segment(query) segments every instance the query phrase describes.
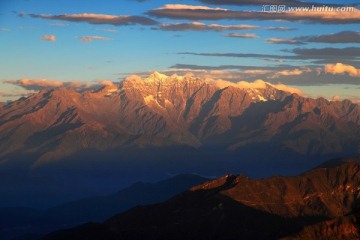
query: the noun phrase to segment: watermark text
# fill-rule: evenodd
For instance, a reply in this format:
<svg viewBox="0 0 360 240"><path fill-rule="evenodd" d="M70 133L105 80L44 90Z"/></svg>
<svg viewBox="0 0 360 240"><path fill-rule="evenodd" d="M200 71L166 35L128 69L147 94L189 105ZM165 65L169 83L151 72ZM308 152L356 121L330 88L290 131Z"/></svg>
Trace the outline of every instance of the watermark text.
<svg viewBox="0 0 360 240"><path fill-rule="evenodd" d="M281 12L350 12L355 11L355 7L347 6L336 7L324 5L322 6L317 6L313 5L310 7L295 7L284 5L262 5L262 12L276 12L280 13Z"/></svg>

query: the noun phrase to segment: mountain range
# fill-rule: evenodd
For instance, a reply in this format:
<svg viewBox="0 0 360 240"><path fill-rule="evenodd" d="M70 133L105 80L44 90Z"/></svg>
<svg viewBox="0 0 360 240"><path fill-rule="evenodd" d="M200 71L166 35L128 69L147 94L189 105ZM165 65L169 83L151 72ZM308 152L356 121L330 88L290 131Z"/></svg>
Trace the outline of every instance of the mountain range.
<svg viewBox="0 0 360 240"><path fill-rule="evenodd" d="M65 88L46 90L11 103L1 108L0 123L1 143L0 148L2 163L10 161L18 154L34 154L37 158L28 165L34 168L56 161L85 149L95 149L101 151L117 148L149 146L187 146L198 148L215 145L229 151L235 151L255 143L271 142L274 146L302 154L328 154L340 152L358 152L360 147L358 140L360 119L359 106L347 100L340 102L330 102L321 98L315 100L280 90L267 83L262 86L243 88L230 86L223 88L192 76L167 76L156 72L145 79L133 76L126 79L118 85L108 85L96 90L81 92Z"/></svg>
<svg viewBox="0 0 360 240"><path fill-rule="evenodd" d="M82 197L111 193L136 181L157 181L165 178L167 174L192 173L208 176L217 176L230 172L245 172L251 176L262 177L277 174L297 174L331 157L360 154L360 106L349 101L329 101L323 98L315 99L303 97L289 88L260 81L239 84L197 78L191 75L179 76L175 75L169 76L155 72L146 78L130 76L118 84L109 83L97 89L85 90L70 88L45 89L40 92L0 106L0 179L3 184L0 188L1 199L0 206L52 206Z"/></svg>
<svg viewBox="0 0 360 240"><path fill-rule="evenodd" d="M48 240L75 239L151 239L293 239L360 239L360 158L346 158L333 160L298 176L287 177L277 176L264 179L251 179L244 175L229 175L197 185L165 202L147 206L139 206L111 218L101 224L95 223L88 223L72 229L57 231L42 238Z"/></svg>

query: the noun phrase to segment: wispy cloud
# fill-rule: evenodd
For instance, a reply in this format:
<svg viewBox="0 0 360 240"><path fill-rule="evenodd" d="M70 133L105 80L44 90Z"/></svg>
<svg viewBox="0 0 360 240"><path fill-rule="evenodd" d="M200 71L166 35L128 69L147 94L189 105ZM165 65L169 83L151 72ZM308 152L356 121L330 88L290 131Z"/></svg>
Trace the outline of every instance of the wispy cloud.
<svg viewBox="0 0 360 240"><path fill-rule="evenodd" d="M284 59L297 59L297 57L296 56L284 55L265 54L249 53L223 53L219 52L207 53L185 52L181 52L177 54L186 55L204 56L209 57L224 57L243 58L265 58Z"/></svg>
<svg viewBox="0 0 360 240"><path fill-rule="evenodd" d="M229 72L236 73L238 78L240 77L248 79L253 77L258 78L262 78L273 79L282 77L293 76L298 76L307 73L311 73L316 70L313 66L312 68L308 67L303 67L295 68L290 65L284 65L267 67L259 66L244 66L232 65L210 66L189 65L183 64L176 64L170 68L177 69L187 69L187 71L199 70L202 71L219 71L217 72L224 71L221 73Z"/></svg>
<svg viewBox="0 0 360 240"><path fill-rule="evenodd" d="M239 30L247 30L260 29L278 31L289 31L294 30L297 28L285 27L263 27L256 25L243 24L235 25L229 25L211 24L207 24L197 21L192 21L194 22L176 23L162 23L162 24L158 26L153 28L153 30L172 31L216 31Z"/></svg>
<svg viewBox="0 0 360 240"><path fill-rule="evenodd" d="M282 76L296 76L301 75L305 73L309 73L313 71L309 68L305 67L301 68L301 69L299 68L287 70L284 70L277 72L270 76L267 77L269 78L278 78Z"/></svg>
<svg viewBox="0 0 360 240"><path fill-rule="evenodd" d="M278 27L266 27L265 29L269 30L278 31L289 31L296 30L296 28L289 27L285 27L282 26Z"/></svg>
<svg viewBox="0 0 360 240"><path fill-rule="evenodd" d="M41 39L44 41L53 41L51 42L56 41L56 36L54 35L42 35Z"/></svg>
<svg viewBox="0 0 360 240"><path fill-rule="evenodd" d="M115 33L119 31L115 29L101 29L99 28L95 30L106 32L113 33Z"/></svg>
<svg viewBox="0 0 360 240"><path fill-rule="evenodd" d="M101 80L103 81L98 81L99 84L103 86L111 86L109 87L113 86L117 86L117 84L109 80Z"/></svg>
<svg viewBox="0 0 360 240"><path fill-rule="evenodd" d="M5 28L0 28L0 32L9 32L10 30L11 29Z"/></svg>
<svg viewBox="0 0 360 240"><path fill-rule="evenodd" d="M289 38L270 38L266 40L267 43L276 44L293 44L297 45L304 44L304 43L298 40Z"/></svg>
<svg viewBox="0 0 360 240"><path fill-rule="evenodd" d="M201 22L190 22L188 23L163 23L159 26L153 29L156 29L154 30L175 31L215 31L234 30L241 30L256 29L261 27L254 25L229 25L209 24L205 24Z"/></svg>
<svg viewBox="0 0 360 240"><path fill-rule="evenodd" d="M94 40L107 41L111 40L113 39L101 36L82 36L78 38L81 40L79 41L84 42L90 42Z"/></svg>
<svg viewBox="0 0 360 240"><path fill-rule="evenodd" d="M60 20L74 22L86 22L92 24L106 24L118 26L127 25L154 25L159 24L155 20L142 16L133 16L111 15L104 14L84 13L79 14L63 14L59 15L41 14L29 14L30 17L35 18L39 18L53 20Z"/></svg>
<svg viewBox="0 0 360 240"><path fill-rule="evenodd" d="M247 33L243 34L235 33L229 33L231 34L227 34L223 35L226 37L237 38L247 38L254 39L259 37L258 35L254 34Z"/></svg>
<svg viewBox="0 0 360 240"><path fill-rule="evenodd" d="M325 65L324 69L325 73L334 74L332 75L340 74L344 74L346 73L350 75L348 76L355 77L360 77L360 69L358 69L353 66L340 63L335 63L337 64L329 64Z"/></svg>
<svg viewBox="0 0 360 240"><path fill-rule="evenodd" d="M23 97L25 97L33 94L37 92L36 91L24 90L12 90L8 92L1 92L0 90L0 98L7 99L13 99Z"/></svg>
<svg viewBox="0 0 360 240"><path fill-rule="evenodd" d="M229 70L234 69L243 71L244 72L253 73L256 71L260 71L257 73L264 73L264 70L268 72L272 70L278 71L283 70L290 69L291 65L271 66L263 66L259 67L259 66L239 65L230 65L210 66L199 65L187 64L176 64L170 67L173 69L187 69L187 71L196 70Z"/></svg>
<svg viewBox="0 0 360 240"><path fill-rule="evenodd" d="M298 21L306 23L338 24L360 23L360 10L352 7L352 11L345 11L340 13L337 11L299 11L273 12L251 11L236 11L220 8L212 8L204 6L198 6L178 4L167 4L162 7L148 11L147 14L160 18L184 19L199 20L209 20L230 19L253 20L275 20Z"/></svg>

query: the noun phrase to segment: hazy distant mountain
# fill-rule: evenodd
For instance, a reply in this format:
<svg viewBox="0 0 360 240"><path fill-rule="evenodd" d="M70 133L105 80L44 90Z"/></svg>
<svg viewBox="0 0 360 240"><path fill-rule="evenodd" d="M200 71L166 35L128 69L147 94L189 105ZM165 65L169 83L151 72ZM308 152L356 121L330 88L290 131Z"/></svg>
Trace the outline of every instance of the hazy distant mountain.
<svg viewBox="0 0 360 240"><path fill-rule="evenodd" d="M192 76L168 76L155 72L145 79L135 76L129 77L118 85L110 84L97 90L78 91L65 88L44 90L27 98L23 98L0 107L0 181L4 183L0 188L0 206L52 206L82 197L109 193L137 181L155 181L165 178L167 174L192 173L215 176L229 172L245 172L253 176L267 176L280 173L294 174L313 166L330 157L360 154L360 106L347 100L341 102L307 98L280 89L288 90L260 81L253 83L224 85L224 82L199 79Z"/></svg>
<svg viewBox="0 0 360 240"><path fill-rule="evenodd" d="M137 207L113 217L102 224L86 224L73 229L59 231L49 235L43 239L102 239L101 236L105 236L109 239L360 239L360 158L354 158L332 162L329 168L320 167L294 177L273 177L265 179L250 179L245 176L228 175L224 177L201 184L163 203L154 205Z"/></svg>
<svg viewBox="0 0 360 240"><path fill-rule="evenodd" d="M183 174L155 183L147 183L139 182L114 194L105 196L100 196L82 199L64 204L44 210L39 209L21 208L0 208L0 238L6 240L16 236L20 236L26 234L44 234L57 229L66 227L75 226L88 221L103 221L118 213L122 212L138 205L143 205L157 203L164 201L177 194L186 190L195 185L205 182L209 179L200 176L188 174Z"/></svg>
<svg viewBox="0 0 360 240"><path fill-rule="evenodd" d="M266 144L278 150L284 150L305 155L360 152L360 107L348 101L330 102L324 99L310 99L279 90L270 84L256 88L249 87L243 88L231 86L221 89L215 84L190 76L167 76L156 72L144 79L134 76L126 79L118 85L110 85L96 91L87 91L80 93L72 89L44 90L37 94L13 102L0 109L0 158L4 164L25 155L34 157L26 163L33 168L46 165L77 153L88 150L106 151L120 148L143 147L187 146L198 149L213 146L232 152L255 145Z"/></svg>

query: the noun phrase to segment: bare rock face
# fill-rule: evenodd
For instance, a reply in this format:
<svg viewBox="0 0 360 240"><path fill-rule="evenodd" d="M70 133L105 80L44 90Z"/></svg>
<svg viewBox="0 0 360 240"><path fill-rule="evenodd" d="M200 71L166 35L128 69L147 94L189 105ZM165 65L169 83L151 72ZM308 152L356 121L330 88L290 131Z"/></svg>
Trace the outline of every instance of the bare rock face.
<svg viewBox="0 0 360 240"><path fill-rule="evenodd" d="M140 206L115 216L100 225L104 233L110 233L114 239L137 239L141 238L152 239L359 239L360 235L359 213L360 207L360 158L339 159L327 167L321 166L298 176L290 177L275 177L264 179L250 179L245 176L229 175L198 185L179 195L163 203L147 206ZM94 227L85 225L77 228L52 234L44 239L64 239L76 236L88 236L91 231L96 231ZM64 238L55 238L60 235Z"/></svg>
<svg viewBox="0 0 360 240"><path fill-rule="evenodd" d="M91 149L101 151L124 148L186 146L196 149L211 147L219 148L228 153L241 152L249 146L266 145L275 151L289 151L302 155L329 155L339 153L348 153L355 154L360 152L360 107L346 100L341 102L330 102L324 99L310 99L279 90L270 84L265 83L259 88L243 88L231 86L222 89L211 82L200 79L190 75L182 76L167 76L156 72L144 79L137 76L128 77L118 85L105 86L97 90L90 90L82 92L63 88L52 90L44 90L27 98L22 98L9 104L0 106L0 162L9 162L20 154L34 157L34 161L30 165L34 167L63 159L74 154Z"/></svg>

